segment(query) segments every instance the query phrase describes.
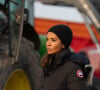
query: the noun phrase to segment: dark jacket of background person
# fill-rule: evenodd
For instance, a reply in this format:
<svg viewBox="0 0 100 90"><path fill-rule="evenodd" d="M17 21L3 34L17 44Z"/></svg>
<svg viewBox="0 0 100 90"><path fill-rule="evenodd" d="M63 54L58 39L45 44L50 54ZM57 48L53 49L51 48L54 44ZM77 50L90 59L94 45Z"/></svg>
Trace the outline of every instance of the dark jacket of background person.
<svg viewBox="0 0 100 90"><path fill-rule="evenodd" d="M39 50L40 48L40 41L39 36L35 30L35 29L32 25L28 23L24 23L23 30L23 32L22 36L24 37L33 43L34 43L34 46L36 50Z"/></svg>
<svg viewBox="0 0 100 90"><path fill-rule="evenodd" d="M76 64L70 60L71 58L72 53L71 53L69 49L65 49L60 52L54 55L51 55L50 57L52 61L51 60L51 64L48 63L46 66L46 67L43 68L43 74L40 86L40 90L89 90L86 84L86 82L84 78L84 75L80 75L82 74L81 71L82 70L80 66L77 64ZM80 71L80 73L77 72Z"/></svg>
<svg viewBox="0 0 100 90"><path fill-rule="evenodd" d="M73 62L79 65L82 69L85 77L84 77L86 81L87 86L91 89L89 90L99 90L100 88L100 80L94 76L94 71L93 67L90 63L90 61L88 57L85 52L80 52L78 53L73 53L71 56L72 62ZM84 67L87 66L89 67Z"/></svg>

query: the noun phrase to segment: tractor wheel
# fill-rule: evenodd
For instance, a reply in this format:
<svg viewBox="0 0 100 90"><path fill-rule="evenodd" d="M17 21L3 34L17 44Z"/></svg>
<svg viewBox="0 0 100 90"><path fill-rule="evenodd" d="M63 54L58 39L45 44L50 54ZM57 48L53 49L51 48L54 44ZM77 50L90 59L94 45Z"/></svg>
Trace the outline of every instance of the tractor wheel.
<svg viewBox="0 0 100 90"><path fill-rule="evenodd" d="M37 51L34 49L34 45L33 43L29 41L24 38L22 40L20 51L19 57L17 62L13 64L8 65L6 68L5 67L1 75L0 76L1 77L0 84L0 90L38 90L40 83L39 85L40 81L41 69L39 65L38 64L39 59L39 55Z"/></svg>
<svg viewBox="0 0 100 90"><path fill-rule="evenodd" d="M0 90L32 90L31 87L27 72L23 67L24 66L17 65L19 64L15 64L6 69L4 74L2 76L2 81L0 86Z"/></svg>

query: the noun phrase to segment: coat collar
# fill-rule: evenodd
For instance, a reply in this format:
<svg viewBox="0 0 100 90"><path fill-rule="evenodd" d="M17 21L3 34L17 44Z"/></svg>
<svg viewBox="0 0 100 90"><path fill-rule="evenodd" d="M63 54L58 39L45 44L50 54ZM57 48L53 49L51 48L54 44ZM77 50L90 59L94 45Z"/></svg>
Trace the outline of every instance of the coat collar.
<svg viewBox="0 0 100 90"><path fill-rule="evenodd" d="M63 49L62 51L56 54L50 55L51 63L47 63L46 67L43 69L44 73L44 76L47 76L54 72L54 71L66 62L70 60L71 52L69 49Z"/></svg>
<svg viewBox="0 0 100 90"><path fill-rule="evenodd" d="M52 55L52 63L50 64L57 65L62 65L63 64L70 59L71 53L70 49L63 49L62 51L54 55Z"/></svg>

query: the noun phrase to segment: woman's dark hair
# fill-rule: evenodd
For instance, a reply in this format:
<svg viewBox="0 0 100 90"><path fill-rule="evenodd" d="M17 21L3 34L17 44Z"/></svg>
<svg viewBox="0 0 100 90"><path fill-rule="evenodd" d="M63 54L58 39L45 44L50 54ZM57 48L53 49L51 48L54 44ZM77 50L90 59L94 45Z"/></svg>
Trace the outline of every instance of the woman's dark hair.
<svg viewBox="0 0 100 90"><path fill-rule="evenodd" d="M40 61L40 65L41 67L45 67L48 62L48 61L50 57L50 55L46 54L45 54Z"/></svg>

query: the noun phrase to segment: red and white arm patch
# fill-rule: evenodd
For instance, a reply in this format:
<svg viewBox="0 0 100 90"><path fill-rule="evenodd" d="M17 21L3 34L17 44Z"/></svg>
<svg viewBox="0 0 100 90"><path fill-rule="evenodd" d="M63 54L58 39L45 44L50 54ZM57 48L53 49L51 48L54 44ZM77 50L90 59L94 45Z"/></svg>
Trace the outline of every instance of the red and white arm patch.
<svg viewBox="0 0 100 90"><path fill-rule="evenodd" d="M83 78L84 77L83 74L82 70L77 70L77 75L79 78Z"/></svg>

